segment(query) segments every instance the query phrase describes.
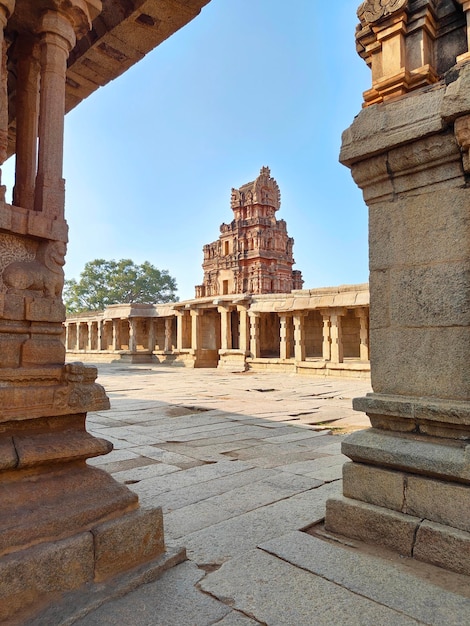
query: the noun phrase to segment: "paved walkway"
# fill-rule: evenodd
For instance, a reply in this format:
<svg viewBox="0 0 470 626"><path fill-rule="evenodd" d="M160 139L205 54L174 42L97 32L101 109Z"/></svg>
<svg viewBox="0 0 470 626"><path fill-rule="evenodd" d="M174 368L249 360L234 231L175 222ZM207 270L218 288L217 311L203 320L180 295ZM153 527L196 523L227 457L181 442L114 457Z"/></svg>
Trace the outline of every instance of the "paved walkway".
<svg viewBox="0 0 470 626"><path fill-rule="evenodd" d="M261 624L272 626L409 626L418 624L456 626L470 624L470 579L381 551L375 551L352 541L340 543L310 529L324 517L326 499L341 492L341 469L345 459L340 452L341 432L369 425L366 417L351 410L351 398L370 391L367 381L266 373L225 374L212 370L188 370L146 366L100 365L100 382L104 384L112 400L112 410L88 415L88 430L113 442L115 451L92 462L107 470L137 493L143 506L163 506L167 545L186 545L188 560L163 574L161 578L97 609L75 623L84 626L130 625L145 626L253 626Z"/></svg>

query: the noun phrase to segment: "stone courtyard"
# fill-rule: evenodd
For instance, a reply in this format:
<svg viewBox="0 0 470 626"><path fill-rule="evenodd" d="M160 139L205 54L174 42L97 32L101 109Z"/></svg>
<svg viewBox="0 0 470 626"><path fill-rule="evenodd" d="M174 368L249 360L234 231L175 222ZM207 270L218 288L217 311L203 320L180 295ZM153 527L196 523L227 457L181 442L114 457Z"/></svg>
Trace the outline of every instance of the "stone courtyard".
<svg viewBox="0 0 470 626"><path fill-rule="evenodd" d="M365 415L351 410L351 398L369 392L369 381L315 378L266 372L233 374L218 371L154 366L124 366L120 363L99 365L99 382L107 386L112 410L88 414L88 429L96 436L111 440L115 447L110 454L88 462L107 471L138 494L142 507L163 506L167 547L186 547L188 560L163 573L156 582L150 582L124 596L135 585L125 577L97 592L77 592L30 623L37 625L79 624L83 626L127 624L153 626L252 626L265 623L270 626L373 625L460 625L470 623L470 591L469 578L351 540L334 540L322 529L326 499L341 494L342 465L348 459L339 452L344 432L368 426Z"/></svg>

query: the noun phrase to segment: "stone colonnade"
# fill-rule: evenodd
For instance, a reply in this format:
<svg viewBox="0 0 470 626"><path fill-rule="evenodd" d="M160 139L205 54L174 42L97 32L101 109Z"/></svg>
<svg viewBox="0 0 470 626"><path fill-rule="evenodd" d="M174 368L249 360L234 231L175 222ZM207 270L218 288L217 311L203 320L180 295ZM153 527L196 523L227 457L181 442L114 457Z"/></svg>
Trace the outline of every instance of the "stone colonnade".
<svg viewBox="0 0 470 626"><path fill-rule="evenodd" d="M156 362L180 364L192 367L217 367L235 371L267 368L313 374L367 376L369 371L368 328L368 285L357 285L259 296L222 296L215 299L205 298L165 305L114 305L95 315L84 314L66 319L66 346L68 357L100 361L120 359L135 362Z"/></svg>

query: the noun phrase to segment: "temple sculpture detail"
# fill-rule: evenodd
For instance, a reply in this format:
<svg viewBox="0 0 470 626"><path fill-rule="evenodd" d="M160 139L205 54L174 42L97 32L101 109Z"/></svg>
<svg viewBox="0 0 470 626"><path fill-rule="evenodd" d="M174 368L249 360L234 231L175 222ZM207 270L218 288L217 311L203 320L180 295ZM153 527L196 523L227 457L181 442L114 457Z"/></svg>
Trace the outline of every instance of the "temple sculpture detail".
<svg viewBox="0 0 470 626"><path fill-rule="evenodd" d="M255 294L288 293L295 289L302 289L303 282L301 272L292 268L295 262L293 258L293 238L288 236L285 220L276 220L276 213L280 207L280 190L268 167L262 167L256 180L245 184L238 189L232 189L231 202L234 218L230 224L221 224L220 229L221 234L218 240L203 247L204 259L202 266L204 271L203 284L196 286L196 298L222 295L246 293Z"/></svg>

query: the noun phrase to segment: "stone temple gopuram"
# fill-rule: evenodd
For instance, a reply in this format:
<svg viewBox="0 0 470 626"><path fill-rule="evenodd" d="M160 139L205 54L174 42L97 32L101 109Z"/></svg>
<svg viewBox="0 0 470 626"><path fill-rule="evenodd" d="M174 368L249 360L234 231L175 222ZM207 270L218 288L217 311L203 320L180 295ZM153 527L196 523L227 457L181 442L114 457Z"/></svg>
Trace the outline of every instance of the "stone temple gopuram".
<svg viewBox="0 0 470 626"><path fill-rule="evenodd" d="M281 196L277 182L271 177L269 168L263 166L255 181L248 183L237 189L232 189L231 202L234 218L230 224L221 224L220 229L221 235L217 241L203 246L204 260L203 264L204 276L203 284L196 287L196 298L233 294L248 293L252 294L285 293L302 288L303 283L300 271L291 269L294 265L293 252L294 239L288 236L285 220L276 220L276 213L279 209Z"/></svg>
<svg viewBox="0 0 470 626"><path fill-rule="evenodd" d="M165 552L161 508L141 510L137 496L105 472L87 465L86 459L108 453L113 445L90 435L84 427L87 411L106 409L110 405L102 387L96 384L97 369L77 363L66 365L63 338L64 308L61 297L64 278L63 269L68 230L64 214L65 186L62 174L64 114L101 86L114 79L196 15L209 0L0 0L0 167L8 156L15 155L15 184L12 204L6 203L4 186L0 190L0 623L18 623L30 612L56 599L64 592L98 583L143 564L147 577L158 571L158 564L184 557L180 552Z"/></svg>

